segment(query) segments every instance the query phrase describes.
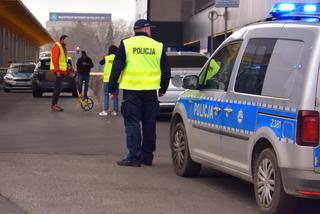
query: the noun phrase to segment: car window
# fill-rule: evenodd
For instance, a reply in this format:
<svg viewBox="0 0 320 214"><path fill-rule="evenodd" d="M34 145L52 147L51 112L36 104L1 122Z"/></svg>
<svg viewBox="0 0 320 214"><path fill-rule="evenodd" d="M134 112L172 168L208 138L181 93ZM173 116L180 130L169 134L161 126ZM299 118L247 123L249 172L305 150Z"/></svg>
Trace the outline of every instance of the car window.
<svg viewBox="0 0 320 214"><path fill-rule="evenodd" d="M204 89L208 89L227 90L230 78L233 68L236 59L242 42L237 42L228 45L223 48L214 55L209 61L204 69L200 75L199 79L200 83Z"/></svg>
<svg viewBox="0 0 320 214"><path fill-rule="evenodd" d="M50 59L42 59L41 61L40 59L39 68L39 69L46 70L50 70ZM70 59L68 59L68 63L71 67L72 65L72 60Z"/></svg>
<svg viewBox="0 0 320 214"><path fill-rule="evenodd" d="M50 70L50 59L42 59L44 60L40 60L40 62L39 69L46 70Z"/></svg>
<svg viewBox="0 0 320 214"><path fill-rule="evenodd" d="M304 42L300 41L284 40L278 40L275 46L266 75L262 91L262 95L283 98L289 98L292 94L295 86L297 86L296 82L298 77L299 73L303 72L300 65L303 52L304 48Z"/></svg>
<svg viewBox="0 0 320 214"><path fill-rule="evenodd" d="M194 68L198 67L202 68L206 62L207 61L207 57L203 56L183 56L176 55L174 56L168 56L169 63L171 68Z"/></svg>
<svg viewBox="0 0 320 214"><path fill-rule="evenodd" d="M9 71L9 72L14 73L33 73L34 69L35 69L35 65L31 64L29 65L25 65L22 64L18 65L11 65Z"/></svg>
<svg viewBox="0 0 320 214"><path fill-rule="evenodd" d="M267 69L268 69L270 59L276 43L277 39L251 39L249 42L242 59L238 72L235 85L235 91L237 92L257 95L261 95L262 90Z"/></svg>

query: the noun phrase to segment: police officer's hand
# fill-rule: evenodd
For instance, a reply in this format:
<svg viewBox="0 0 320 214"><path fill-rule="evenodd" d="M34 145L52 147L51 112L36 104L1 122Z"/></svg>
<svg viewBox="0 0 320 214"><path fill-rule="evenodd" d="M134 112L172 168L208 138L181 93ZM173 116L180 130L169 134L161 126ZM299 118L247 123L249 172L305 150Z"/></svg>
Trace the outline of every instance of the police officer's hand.
<svg viewBox="0 0 320 214"><path fill-rule="evenodd" d="M164 96L166 94L164 93L159 92L158 95L160 97Z"/></svg>
<svg viewBox="0 0 320 214"><path fill-rule="evenodd" d="M57 73L56 71L56 76L59 77L61 77L61 73L58 71Z"/></svg>

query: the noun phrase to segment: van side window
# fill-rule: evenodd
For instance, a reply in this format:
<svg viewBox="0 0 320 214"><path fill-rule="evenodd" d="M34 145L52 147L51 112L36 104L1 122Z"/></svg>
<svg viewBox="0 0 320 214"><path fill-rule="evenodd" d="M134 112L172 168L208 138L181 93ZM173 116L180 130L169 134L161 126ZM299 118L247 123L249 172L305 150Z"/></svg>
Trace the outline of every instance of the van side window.
<svg viewBox="0 0 320 214"><path fill-rule="evenodd" d="M240 65L236 80L235 87L235 91L237 92L257 95L261 95L262 90L267 69L269 65L270 59L276 43L277 39L251 39L247 46Z"/></svg>
<svg viewBox="0 0 320 214"><path fill-rule="evenodd" d="M299 86L301 81L298 77L303 74L301 63L301 59L303 54L304 48L304 42L300 41L286 40L278 40L275 46L272 56L270 60L270 65L267 71L262 92L262 95L267 96L282 98L290 98L295 88Z"/></svg>
<svg viewBox="0 0 320 214"><path fill-rule="evenodd" d="M226 91L227 90L230 78L234 65L236 59L241 45L242 44L239 42L233 43L228 45L219 51L210 59L205 68L204 71L200 74L199 81L203 89L213 89L222 90Z"/></svg>

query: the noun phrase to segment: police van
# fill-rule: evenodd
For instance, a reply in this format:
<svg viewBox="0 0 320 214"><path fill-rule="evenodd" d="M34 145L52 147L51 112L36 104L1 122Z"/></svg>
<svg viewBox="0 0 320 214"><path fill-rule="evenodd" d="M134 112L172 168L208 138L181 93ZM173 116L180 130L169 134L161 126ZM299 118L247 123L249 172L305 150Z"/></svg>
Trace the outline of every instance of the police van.
<svg viewBox="0 0 320 214"><path fill-rule="evenodd" d="M320 63L320 3L276 3L269 16L265 21L247 26L233 33L215 52L210 58L198 76L192 75L184 78L183 84L186 91L179 97L174 110L171 124L170 137L173 163L176 174L180 176L189 177L198 175L203 164L253 183L256 201L262 213L289 213L295 209L295 201L297 197L320 199L320 156L319 133L320 89L319 67Z"/></svg>

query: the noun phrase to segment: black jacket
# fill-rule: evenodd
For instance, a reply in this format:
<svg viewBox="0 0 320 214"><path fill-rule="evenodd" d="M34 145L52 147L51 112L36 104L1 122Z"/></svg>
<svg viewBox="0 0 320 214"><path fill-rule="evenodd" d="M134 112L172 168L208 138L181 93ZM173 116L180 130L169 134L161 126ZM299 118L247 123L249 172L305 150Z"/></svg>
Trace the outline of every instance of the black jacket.
<svg viewBox="0 0 320 214"><path fill-rule="evenodd" d="M126 63L126 54L124 44L122 40L119 47L119 48L114 61L113 63L109 84L109 92L113 94L116 90L117 82L120 76L122 71L125 67ZM161 59L161 80L159 92L161 93L165 93L169 85L170 77L171 79L171 70L169 64L169 62L165 51L163 48ZM147 34L143 33L136 33L135 37L136 36L147 36Z"/></svg>
<svg viewBox="0 0 320 214"><path fill-rule="evenodd" d="M94 66L93 62L92 62L91 58L87 57L82 57L78 59L77 64L77 72L82 75L89 75L91 70Z"/></svg>

